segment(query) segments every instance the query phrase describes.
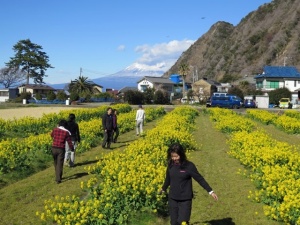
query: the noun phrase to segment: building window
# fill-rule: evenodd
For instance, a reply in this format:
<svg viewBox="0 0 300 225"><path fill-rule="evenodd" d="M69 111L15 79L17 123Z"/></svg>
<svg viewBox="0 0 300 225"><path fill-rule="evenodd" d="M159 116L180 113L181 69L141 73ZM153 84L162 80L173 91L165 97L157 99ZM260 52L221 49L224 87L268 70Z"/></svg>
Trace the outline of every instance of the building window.
<svg viewBox="0 0 300 225"><path fill-rule="evenodd" d="M257 81L256 84L257 88L263 88L263 81Z"/></svg>
<svg viewBox="0 0 300 225"><path fill-rule="evenodd" d="M150 86L146 85L141 85L141 87L140 85L141 89L142 92L146 91L146 89Z"/></svg>
<svg viewBox="0 0 300 225"><path fill-rule="evenodd" d="M0 96L9 96L9 92L7 91L0 91Z"/></svg>
<svg viewBox="0 0 300 225"><path fill-rule="evenodd" d="M275 88L275 89L279 88L279 81L267 81L266 89L267 88Z"/></svg>

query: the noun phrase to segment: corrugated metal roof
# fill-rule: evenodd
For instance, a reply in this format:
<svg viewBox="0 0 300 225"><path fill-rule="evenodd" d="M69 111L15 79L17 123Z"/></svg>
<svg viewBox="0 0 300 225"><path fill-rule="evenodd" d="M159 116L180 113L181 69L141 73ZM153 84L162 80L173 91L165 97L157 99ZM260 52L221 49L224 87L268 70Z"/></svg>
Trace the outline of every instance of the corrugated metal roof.
<svg viewBox="0 0 300 225"><path fill-rule="evenodd" d="M299 78L300 80L300 74L297 69L296 67L290 66L265 66L262 74L258 74L256 77L255 75L255 79L260 78Z"/></svg>
<svg viewBox="0 0 300 225"><path fill-rule="evenodd" d="M55 89L47 85L35 84L26 84L19 87L24 87L30 89L28 88L32 89L47 90L55 90Z"/></svg>

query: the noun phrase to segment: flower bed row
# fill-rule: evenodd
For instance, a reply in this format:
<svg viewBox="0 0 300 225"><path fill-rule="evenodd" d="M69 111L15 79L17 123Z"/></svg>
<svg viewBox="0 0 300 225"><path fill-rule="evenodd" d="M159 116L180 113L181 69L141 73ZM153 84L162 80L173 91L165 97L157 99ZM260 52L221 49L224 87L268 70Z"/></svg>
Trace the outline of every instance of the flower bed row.
<svg viewBox="0 0 300 225"><path fill-rule="evenodd" d="M102 156L96 165L89 167L89 172L96 175L86 183L82 183L82 188L89 190L89 196L83 200L75 196L58 197L45 201L45 211L36 213L43 220L50 221L59 224L80 224L84 225L121 224L126 224L130 216L135 211L146 207L154 212L166 210L166 201L165 196L158 195L158 191L162 185L165 174L166 166L166 153L169 145L174 142L179 142L184 145L187 149L194 149L197 147L192 135L194 117L198 115L198 111L189 107L181 107L175 109L164 117L155 128L147 132L143 138L133 142L123 151L115 151Z"/></svg>
<svg viewBox="0 0 300 225"><path fill-rule="evenodd" d="M254 130L243 130L231 133L231 137L228 142L230 147L229 154L240 160L243 165L250 169L250 173L249 177L253 180L256 185L257 189L254 193L250 192L250 196L257 201L265 203L264 211L265 215L275 220L284 222L286 224L300 224L300 167L300 156L295 147L283 142L280 142L270 137L262 130L252 129ZM213 117L226 119L223 114L227 114L229 112L223 110L217 111L212 110L211 112ZM246 119L241 116L239 116L239 121Z"/></svg>
<svg viewBox="0 0 300 225"><path fill-rule="evenodd" d="M13 133L20 135L23 137L27 137L34 134L39 134L48 132L51 130L58 124L59 120L64 118L67 119L70 113L74 113L76 116L76 121L79 122L84 121L88 121L96 118L100 118L106 111L108 106L101 106L96 108L85 108L77 109L63 110L58 113L54 113L44 114L41 118L29 117L25 117L18 119L8 120L0 119L0 131L1 139L5 139L5 133L8 133L10 136L12 132ZM115 109L117 109L119 113L124 113L129 112L133 109L127 104L119 104L114 106Z"/></svg>
<svg viewBox="0 0 300 225"><path fill-rule="evenodd" d="M52 140L50 135L48 131L48 133L37 135L33 135L23 139L21 141L16 138L11 139L0 142L0 173L7 173L13 170L21 170L30 167L31 163L36 160L37 156L43 152L46 155L51 153L51 148ZM87 121L79 122L79 124L81 135L81 141L76 151L79 153L84 152L95 146L99 142L102 137L103 133L102 128L102 122L101 118L98 118ZM131 112L118 115L118 121L120 133L126 132L135 128L135 111L131 111ZM157 118L165 113L164 108L160 107L155 109L151 108L146 108L145 110L147 115L146 122L150 121Z"/></svg>
<svg viewBox="0 0 300 225"><path fill-rule="evenodd" d="M300 117L300 113L298 112L289 110L285 111L283 115L280 115L263 110L247 110L247 115L251 118L259 121L265 124L272 124L287 133L294 134L299 134L300 132L300 123L299 119Z"/></svg>

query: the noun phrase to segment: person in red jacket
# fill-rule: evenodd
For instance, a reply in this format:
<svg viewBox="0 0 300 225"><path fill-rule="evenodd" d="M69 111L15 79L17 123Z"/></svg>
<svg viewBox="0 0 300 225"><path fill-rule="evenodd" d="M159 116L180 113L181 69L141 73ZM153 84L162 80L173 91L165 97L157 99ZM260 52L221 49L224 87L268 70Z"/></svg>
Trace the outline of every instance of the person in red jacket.
<svg viewBox="0 0 300 225"><path fill-rule="evenodd" d="M72 152L73 150L74 152L74 147L71 138L71 133L66 129L67 125L67 121L65 120L60 120L58 126L59 127L54 128L51 133L51 136L53 140L52 147L52 153L54 161L54 164L56 179L57 184L61 183L63 171L63 166L65 154L65 148L66 142L67 142Z"/></svg>
<svg viewBox="0 0 300 225"><path fill-rule="evenodd" d="M198 171L195 165L190 161L188 161L184 150L182 146L178 143L174 143L169 147L167 157L168 163L167 167L165 180L160 193L166 192L167 188L170 187L169 192L168 198L170 217L171 225L181 225L184 221L187 225L190 219L191 213L193 193L192 186L192 178L198 182L215 200L219 200L217 196L201 174Z"/></svg>

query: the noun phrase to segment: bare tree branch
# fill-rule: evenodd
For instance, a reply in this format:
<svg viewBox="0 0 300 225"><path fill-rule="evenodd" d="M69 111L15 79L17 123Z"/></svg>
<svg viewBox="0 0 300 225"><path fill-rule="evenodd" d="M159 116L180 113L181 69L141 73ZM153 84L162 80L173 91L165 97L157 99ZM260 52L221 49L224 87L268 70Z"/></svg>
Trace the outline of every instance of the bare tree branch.
<svg viewBox="0 0 300 225"><path fill-rule="evenodd" d="M9 88L22 82L25 81L26 77L26 73L16 68L10 68L7 67L0 69L0 84L2 84L5 88Z"/></svg>

